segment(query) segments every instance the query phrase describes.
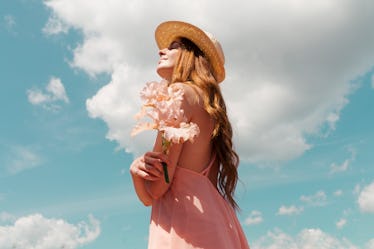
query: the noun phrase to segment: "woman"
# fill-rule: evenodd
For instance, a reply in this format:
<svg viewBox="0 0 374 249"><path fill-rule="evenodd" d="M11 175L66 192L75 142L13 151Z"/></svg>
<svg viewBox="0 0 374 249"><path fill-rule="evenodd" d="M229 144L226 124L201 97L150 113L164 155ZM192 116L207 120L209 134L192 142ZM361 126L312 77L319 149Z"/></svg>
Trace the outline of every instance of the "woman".
<svg viewBox="0 0 374 249"><path fill-rule="evenodd" d="M163 22L157 27L155 35L160 57L157 68L157 73L172 86L183 89L184 93L182 108L188 121L198 124L200 132L193 143L189 142L174 144L170 147L168 155L162 153L161 134L157 136L153 150L136 159L131 165L130 170L137 195L144 205L152 207L149 241L148 249L180 249L189 248L240 249L249 247L235 212L238 206L233 197L238 177L237 170L239 159L232 146L232 128L227 116L225 104L218 84L225 79L224 56L220 45L211 35L190 24L177 21ZM165 182L163 177L162 162L167 163L170 183Z"/></svg>

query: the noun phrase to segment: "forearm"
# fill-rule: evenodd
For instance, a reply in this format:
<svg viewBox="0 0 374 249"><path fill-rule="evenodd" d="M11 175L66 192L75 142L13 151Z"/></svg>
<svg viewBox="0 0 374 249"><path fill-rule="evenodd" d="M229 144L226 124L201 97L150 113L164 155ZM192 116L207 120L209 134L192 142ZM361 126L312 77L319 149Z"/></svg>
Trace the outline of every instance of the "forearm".
<svg viewBox="0 0 374 249"><path fill-rule="evenodd" d="M163 196L168 190L174 178L175 166L173 167L170 165L168 165L168 171L169 179L170 183L166 183L165 178L163 177L156 181L153 181L145 180L145 187L147 192L151 197L152 199L156 200Z"/></svg>
<svg viewBox="0 0 374 249"><path fill-rule="evenodd" d="M145 185L146 181L143 174L142 173L142 168L144 164L144 160L143 157L138 157L140 158L135 159L131 165L129 170L131 175L135 191L140 201L146 206L152 205L152 198L148 192Z"/></svg>
<svg viewBox="0 0 374 249"><path fill-rule="evenodd" d="M160 177L158 180L154 181L150 181L146 180L146 187L147 191L153 199L157 199L164 195L168 190L174 178L175 171L177 166L178 159L182 149L182 145L180 144L173 144L169 149L169 153L165 158L167 157L167 167L170 183L166 183L164 176ZM162 159L161 159L159 167L161 168L161 163Z"/></svg>
<svg viewBox="0 0 374 249"><path fill-rule="evenodd" d="M168 155L164 154L161 147L161 136L158 134L153 151L147 152L142 156L134 160L134 161L130 167L130 171L132 176L134 187L139 199L146 205L152 205L153 200L158 199L165 194L174 178L174 173L177 166L178 159L182 149L182 144L173 144L170 146ZM163 171L162 162L167 163L167 166L170 183L166 183L164 178Z"/></svg>
<svg viewBox="0 0 374 249"><path fill-rule="evenodd" d="M152 205L153 199L149 193L148 192L146 186L146 180L135 175L131 174L134 187L134 188L139 200L146 206L148 206Z"/></svg>

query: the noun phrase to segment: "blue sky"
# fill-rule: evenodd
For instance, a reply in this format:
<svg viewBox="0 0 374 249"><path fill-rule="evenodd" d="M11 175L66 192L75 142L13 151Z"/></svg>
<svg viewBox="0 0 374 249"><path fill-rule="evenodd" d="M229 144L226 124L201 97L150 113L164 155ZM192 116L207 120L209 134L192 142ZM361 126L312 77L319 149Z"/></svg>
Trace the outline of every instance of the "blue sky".
<svg viewBox="0 0 374 249"><path fill-rule="evenodd" d="M154 133L145 133L133 139L128 135L135 121L131 118L140 108L138 93L146 81L159 80L153 69L157 59L157 49L153 39L153 29L162 21L172 19L189 21L205 28L218 36L226 53L227 79L222 85L235 131L235 143L241 158L237 196L241 211L238 215L252 249L303 248L374 248L374 155L374 110L374 34L371 24L374 20L370 14L374 4L368 1L317 1L300 4L287 0L281 5L275 1L222 1L222 5L211 8L211 1L173 3L169 1L148 4L142 1L87 1L52 0L44 2L33 0L5 0L0 3L1 76L0 109L3 117L0 126L0 248L55 248L118 249L123 248L138 249L146 247L150 209L142 206L136 199L128 171L132 158L151 146ZM233 11L222 16L218 15L228 8ZM165 6L175 11L165 12Z"/></svg>

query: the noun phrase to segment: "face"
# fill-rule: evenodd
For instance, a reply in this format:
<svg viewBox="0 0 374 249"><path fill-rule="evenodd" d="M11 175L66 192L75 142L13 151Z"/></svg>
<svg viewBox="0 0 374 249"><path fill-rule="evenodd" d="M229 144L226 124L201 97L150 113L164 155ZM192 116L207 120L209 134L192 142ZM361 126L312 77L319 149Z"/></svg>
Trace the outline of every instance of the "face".
<svg viewBox="0 0 374 249"><path fill-rule="evenodd" d="M173 41L169 46L169 47L162 49L159 52L160 58L158 62L157 68L157 72L162 78L167 80L170 81L172 77L173 70L176 63L176 61L181 50L181 43L178 41Z"/></svg>

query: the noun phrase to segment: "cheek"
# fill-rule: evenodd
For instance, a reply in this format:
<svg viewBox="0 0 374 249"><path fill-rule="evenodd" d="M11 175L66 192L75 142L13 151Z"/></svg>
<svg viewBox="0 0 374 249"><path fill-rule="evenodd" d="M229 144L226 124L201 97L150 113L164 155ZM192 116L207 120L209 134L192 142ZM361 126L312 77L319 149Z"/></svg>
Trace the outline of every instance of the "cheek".
<svg viewBox="0 0 374 249"><path fill-rule="evenodd" d="M175 64L179 54L179 51L175 52L169 57L171 62L174 64Z"/></svg>

